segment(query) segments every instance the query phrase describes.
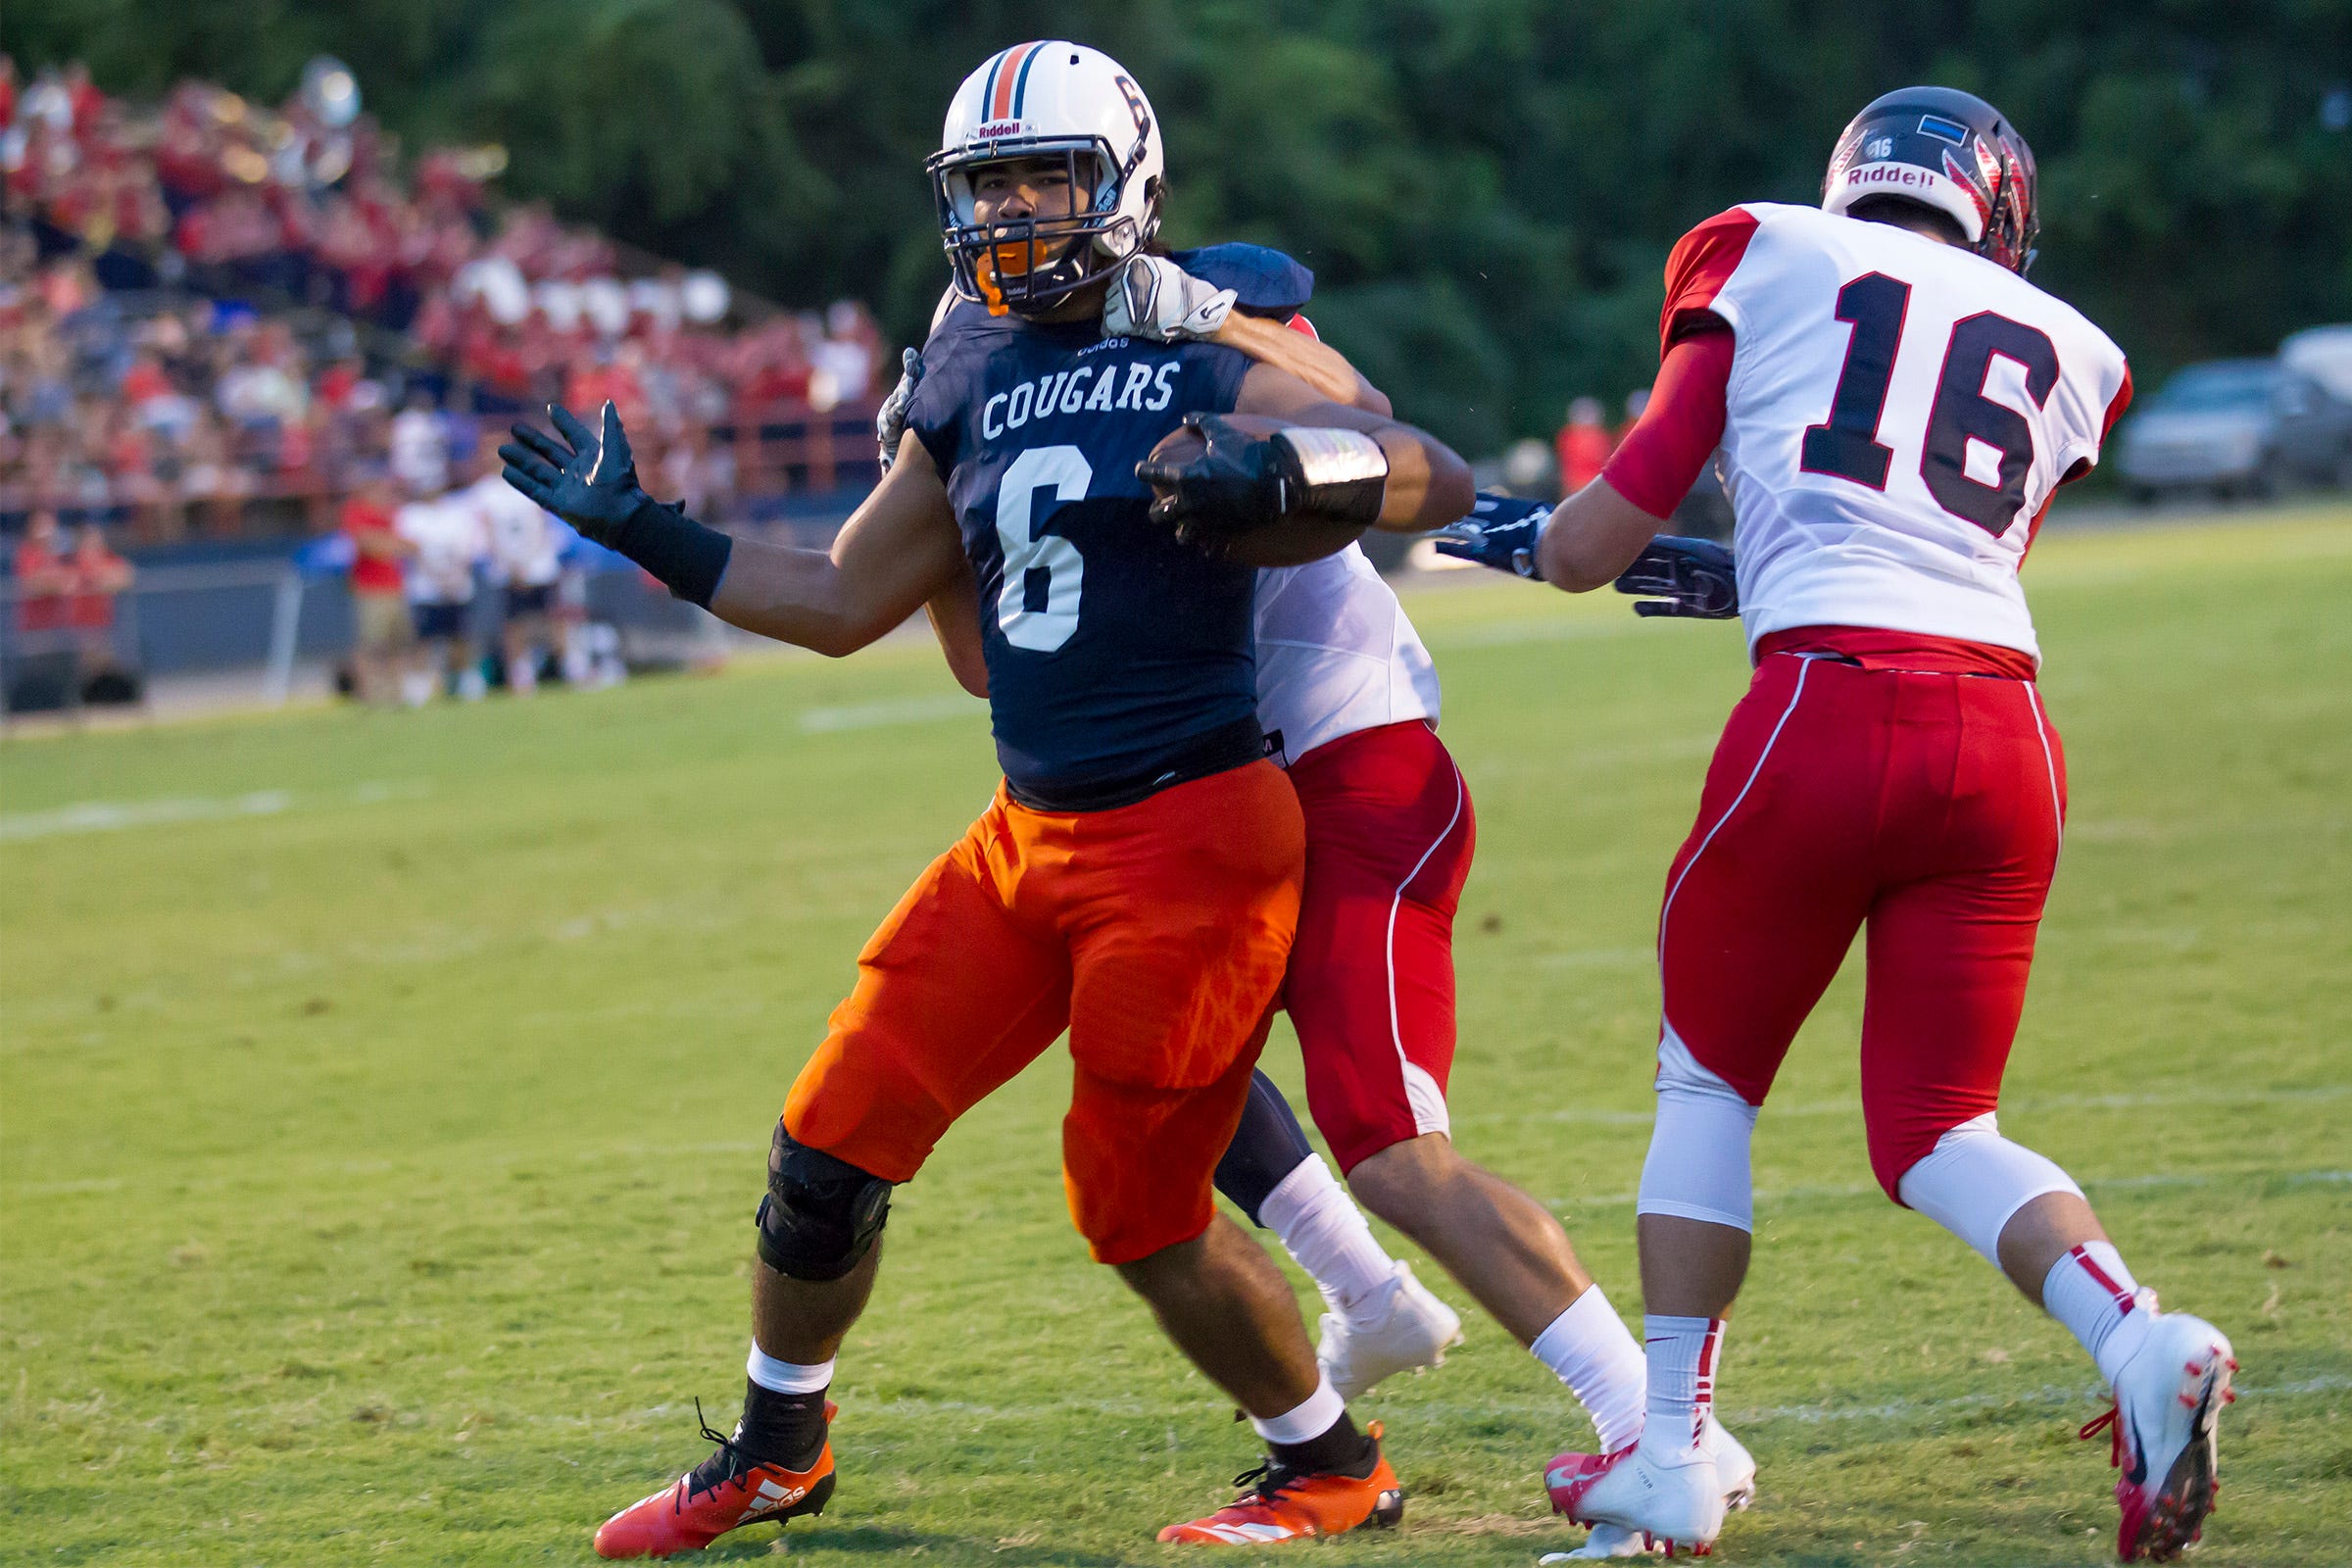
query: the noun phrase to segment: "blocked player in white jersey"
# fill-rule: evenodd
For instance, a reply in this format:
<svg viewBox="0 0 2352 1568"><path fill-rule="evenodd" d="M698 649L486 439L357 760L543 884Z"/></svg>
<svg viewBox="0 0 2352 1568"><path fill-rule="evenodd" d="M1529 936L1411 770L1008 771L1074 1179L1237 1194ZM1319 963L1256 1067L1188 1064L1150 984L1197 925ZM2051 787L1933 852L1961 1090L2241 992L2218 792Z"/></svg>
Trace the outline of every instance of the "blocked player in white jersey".
<svg viewBox="0 0 2352 1568"><path fill-rule="evenodd" d="M1351 1400L1393 1373L1435 1363L1459 1336L1459 1318L1380 1246L1348 1192L1429 1252L1583 1403L1606 1448L1632 1442L1642 1419L1644 1367L1638 1346L1579 1262L1561 1223L1534 1197L1463 1157L1453 1146L1445 1093L1456 1043L1451 929L1476 840L1467 783L1436 732L1442 695L1434 662L1396 597L1356 545L1308 564L1260 571L1253 605L1259 725L1298 792L1306 830L1307 874L1281 1001L1300 1041L1309 1108L1348 1182L1344 1188L1307 1143L1294 1112L1262 1070L1215 1178L1220 1193L1279 1239L1328 1300L1317 1356L1336 1390ZM1277 253L1234 246L1134 260L1105 305L1110 335L1219 341L1297 375L1337 401L1385 411L1388 402L1297 313L1312 275ZM932 604L933 622L960 681L978 696L987 691L973 604L959 590ZM1706 1442L1723 1456L1723 1483L1739 1504L1753 1493L1753 1461L1731 1435L1711 1425ZM888 455L897 434L887 404L878 434ZM890 402L902 405L921 365L909 355L906 381Z"/></svg>
<svg viewBox="0 0 2352 1568"><path fill-rule="evenodd" d="M1446 547L1507 568L1515 558L1570 592L1607 584L1643 554L1669 583L1689 558L1650 535L1714 452L1736 514L1736 587L1755 672L1715 752L1695 825L1668 874L1658 936L1663 994L1654 1133L1638 1201L1649 1381L1645 1430L1633 1449L1557 1459L1548 1480L1561 1511L1694 1544L1713 1540L1723 1518L1713 1463L1701 1445L1728 1312L1750 1257L1750 1131L1785 1053L1861 928L1868 928L1860 1085L1873 1169L1889 1197L1951 1230L2076 1334L2114 1389L2113 1426L2122 1557L2167 1559L2195 1539L2214 1498L2214 1423L2233 1367L2227 1339L2200 1318L2157 1311L2065 1171L2001 1135L1994 1112L2063 828L2064 758L2034 685L2039 653L2017 574L2055 487L2088 469L2131 390L2124 355L2087 319L2025 280L2035 231L2034 160L2023 139L1989 104L1953 90L1915 87L1876 100L1847 125L1829 168L1821 209L1752 204L1709 219L1680 243L1668 265L1662 372L1646 414L1601 476L1547 517Z"/></svg>

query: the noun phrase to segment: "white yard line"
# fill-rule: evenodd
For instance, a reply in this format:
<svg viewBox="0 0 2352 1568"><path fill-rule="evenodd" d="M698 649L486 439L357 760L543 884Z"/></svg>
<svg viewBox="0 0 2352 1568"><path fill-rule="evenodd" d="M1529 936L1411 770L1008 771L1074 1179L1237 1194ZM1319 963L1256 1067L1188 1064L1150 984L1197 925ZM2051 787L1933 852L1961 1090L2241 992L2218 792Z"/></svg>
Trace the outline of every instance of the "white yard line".
<svg viewBox="0 0 2352 1568"><path fill-rule="evenodd" d="M2001 1113L2029 1115L2064 1111L2160 1108L2184 1105L2246 1105L2328 1102L2352 1096L2352 1083L2281 1089L2204 1090L2136 1094L2027 1096L2002 1101ZM1646 1125L1653 1119L1650 1108L1635 1110L1571 1105L1548 1110L1486 1111L1454 1115L1457 1125L1472 1125L1537 1121L1588 1125ZM1768 1102L1759 1123L1788 1118L1861 1114L1858 1099L1785 1103Z"/></svg>
<svg viewBox="0 0 2352 1568"><path fill-rule="evenodd" d="M861 704L815 708L803 710L797 719L803 733L829 733L948 721L960 718L982 719L988 711L983 702L962 694L937 694L921 697L884 700Z"/></svg>
<svg viewBox="0 0 2352 1568"><path fill-rule="evenodd" d="M1621 619L1576 616L1518 617L1465 625L1423 627L1424 640L1435 650L1515 647L1530 644L1627 636L1647 628L1642 620L1629 612Z"/></svg>
<svg viewBox="0 0 2352 1568"><path fill-rule="evenodd" d="M430 780L364 782L345 793L299 797L287 790L265 790L235 796L169 798L127 802L82 802L37 811L0 814L0 842L16 842L203 821L238 820L278 815L296 808L299 800L312 806L343 804L368 805L421 799L433 793Z"/></svg>

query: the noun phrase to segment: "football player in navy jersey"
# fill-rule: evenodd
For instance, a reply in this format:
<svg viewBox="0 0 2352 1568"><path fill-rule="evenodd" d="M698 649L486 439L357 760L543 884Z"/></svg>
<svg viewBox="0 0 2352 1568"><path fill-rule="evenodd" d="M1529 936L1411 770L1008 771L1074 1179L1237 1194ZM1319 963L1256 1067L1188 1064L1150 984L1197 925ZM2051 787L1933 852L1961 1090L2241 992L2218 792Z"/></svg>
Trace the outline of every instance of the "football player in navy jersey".
<svg viewBox="0 0 2352 1568"><path fill-rule="evenodd" d="M1464 1157L1454 1144L1446 1099L1456 1042L1451 930L1477 835L1469 787L1437 734L1441 696L1436 667L1396 595L1353 547L1306 565L1260 571L1255 595L1258 716L1298 796L1307 837L1307 874L1281 1000L1298 1033L1309 1105L1348 1186L1315 1154L1277 1085L1258 1071L1245 1115L1216 1170L1217 1190L1255 1224L1272 1231L1327 1300L1317 1359L1348 1402L1396 1372L1438 1364L1460 1338L1460 1317L1381 1246L1349 1193L1424 1249L1576 1396L1608 1452L1640 1433L1647 1379L1642 1348L1580 1263L1560 1222L1524 1191ZM1220 343L1289 370L1339 400L1386 414L1390 404L1306 319L1314 275L1287 255L1256 245L1227 244L1129 258L1104 304L1108 334ZM934 627L957 678L979 698L989 691L978 602L967 593L960 604L933 601ZM1743 1506L1754 1492L1754 1463L1739 1441L1710 1419L1708 1435L1729 1505ZM886 467L926 368L909 353L905 375L876 418ZM1602 1524L1576 1556L1604 1558L1641 1545L1641 1535ZM1473 516L1488 527L1535 505L1481 494Z"/></svg>
<svg viewBox="0 0 2352 1568"><path fill-rule="evenodd" d="M1159 131L1147 99L1116 63L1084 46L1046 40L1004 50L958 89L931 171L962 301L937 324L897 464L826 552L732 540L645 496L611 408L599 432L554 409L558 437L521 425L504 455L516 487L735 625L838 656L876 640L939 594L977 591L1004 788L963 839L928 868L860 954L858 983L792 1089L774 1137L759 1229L749 1384L742 1420L699 1467L607 1522L595 1544L604 1556L671 1555L743 1524L820 1511L834 1489L828 1392L836 1353L871 1292L892 1185L911 1179L947 1126L1069 1030L1076 1074L1062 1147L1069 1209L1097 1258L1119 1268L1181 1348L1249 1414L1269 1452L1240 1500L1163 1539L1252 1544L1396 1520L1403 1498L1394 1471L1319 1371L1287 1285L1263 1250L1212 1208L1210 1173L1241 1113L1297 918L1304 847L1296 796L1264 755L1255 713L1250 610L1255 564L1314 560L1375 525L1414 532L1463 514L1473 494L1465 465L1438 442L1218 345L1105 336L1100 322L1110 276L1152 239L1162 196Z"/></svg>

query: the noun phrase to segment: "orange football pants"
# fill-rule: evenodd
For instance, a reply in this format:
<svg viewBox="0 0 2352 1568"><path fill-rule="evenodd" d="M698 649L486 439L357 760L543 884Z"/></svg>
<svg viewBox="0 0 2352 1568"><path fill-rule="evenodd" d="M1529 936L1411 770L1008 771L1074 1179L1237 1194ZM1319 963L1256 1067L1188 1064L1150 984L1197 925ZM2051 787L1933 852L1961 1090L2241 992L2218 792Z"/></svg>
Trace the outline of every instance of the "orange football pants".
<svg viewBox="0 0 2352 1568"><path fill-rule="evenodd" d="M1129 807L1083 814L1035 811L999 795L958 843L927 868L863 948L855 989L830 1016L828 1036L793 1085L782 1117L791 1137L893 1183L913 1178L949 1125L1043 1053L1067 1027L1075 1073L1062 1138L1065 1190L1072 1219L1100 1262L1127 1263L1203 1233L1213 1213L1211 1175L1238 1123L1293 940L1303 875L1303 822L1290 782L1263 761L1175 786Z"/></svg>

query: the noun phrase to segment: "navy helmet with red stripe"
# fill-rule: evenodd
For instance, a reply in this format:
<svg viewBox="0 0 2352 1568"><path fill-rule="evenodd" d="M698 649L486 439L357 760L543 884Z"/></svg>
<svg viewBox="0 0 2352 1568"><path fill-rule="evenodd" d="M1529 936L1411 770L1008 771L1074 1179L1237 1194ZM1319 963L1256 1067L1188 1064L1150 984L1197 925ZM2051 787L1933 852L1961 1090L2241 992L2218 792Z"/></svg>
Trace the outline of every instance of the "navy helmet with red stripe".
<svg viewBox="0 0 2352 1568"><path fill-rule="evenodd" d="M1825 176L1822 207L1841 215L1859 202L1881 196L1909 201L1945 214L1958 224L1973 251L2023 275L2032 265L2038 228L2034 155L2023 137L1997 109L1972 94L1943 87L1914 86L1886 94L1865 107L1842 131Z"/></svg>
<svg viewBox="0 0 2352 1568"><path fill-rule="evenodd" d="M1164 162L1158 122L1144 92L1118 63L1091 47L1060 40L1037 40L1001 51L964 79L950 104L939 151L927 161L956 292L997 312L1031 314L1052 308L1077 289L1101 279L1152 240L1159 222ZM993 163L1059 159L1068 174L1075 209L1070 215L980 222L975 212L974 172Z"/></svg>

